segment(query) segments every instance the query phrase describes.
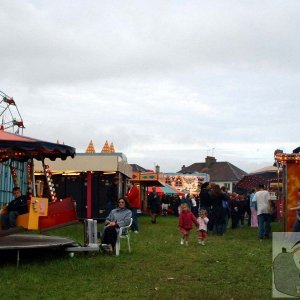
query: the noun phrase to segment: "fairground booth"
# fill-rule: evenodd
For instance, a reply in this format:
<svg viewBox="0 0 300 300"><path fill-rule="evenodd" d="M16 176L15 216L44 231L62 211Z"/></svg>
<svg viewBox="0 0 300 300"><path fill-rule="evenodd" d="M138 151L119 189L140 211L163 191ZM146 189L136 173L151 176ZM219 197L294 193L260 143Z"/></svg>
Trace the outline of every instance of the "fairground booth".
<svg viewBox="0 0 300 300"><path fill-rule="evenodd" d="M12 187L20 187L22 194L27 195L29 208L29 213L17 217L17 225L29 229L43 229L77 221L76 213L73 199L67 195L59 201L56 195L55 189L52 182L51 176L47 175L44 166L44 162L45 158L52 161L58 158L62 160L75 156L75 148L68 146L44 141L7 132L0 130L0 152L1 174L1 186L0 190L1 200L1 205L9 203L12 199ZM41 170L45 179L45 189L47 193L43 195L38 195L36 191L35 179L33 175L34 165L34 160L39 161L42 166Z"/></svg>
<svg viewBox="0 0 300 300"><path fill-rule="evenodd" d="M204 181L209 181L209 175L205 173L200 173L196 172L191 174L171 173L161 173L158 167L155 171L141 172L134 172L132 176L132 181L139 187L142 203L142 212L147 212L147 196L152 190L153 185L156 187L156 191L160 196L165 195L182 197L186 194L199 194L201 185Z"/></svg>
<svg viewBox="0 0 300 300"><path fill-rule="evenodd" d="M182 193L187 194L191 194L196 195L200 193L200 189L202 184L205 182L209 182L210 178L209 174L200 172L182 173L177 172L179 173L164 173L164 182L171 187L176 190Z"/></svg>
<svg viewBox="0 0 300 300"><path fill-rule="evenodd" d="M113 151L107 152L96 153L91 145L91 141L86 153L76 153L76 157L72 160L68 160L64 162L45 160L45 164L48 165L58 198L63 198L67 195L71 195L75 199L77 214L79 219L90 218L97 220L103 220L107 215L107 194L108 188L112 185L115 178L118 178L118 192L119 196L125 195L128 178L132 177L132 168L127 162L126 156L122 153L118 153ZM39 186L40 194L44 193L44 187L45 183L41 175L43 166L36 161L35 174L36 181Z"/></svg>
<svg viewBox="0 0 300 300"><path fill-rule="evenodd" d="M152 171L144 172L133 172L132 177L132 182L139 188L140 192L141 204L142 202L141 208L141 212L146 213L147 211L147 196L149 192L149 188L155 186L161 187L164 186L164 178L163 174L158 171L160 170L156 170L156 172Z"/></svg>
<svg viewBox="0 0 300 300"><path fill-rule="evenodd" d="M276 150L274 154L275 160L277 166L282 168L282 186L283 204L284 230L288 232L292 230L293 225L296 220L296 211L290 211L289 208L295 207L299 206L298 201L300 200L298 197L298 191L300 188L300 147L289 154L285 153L281 150Z"/></svg>

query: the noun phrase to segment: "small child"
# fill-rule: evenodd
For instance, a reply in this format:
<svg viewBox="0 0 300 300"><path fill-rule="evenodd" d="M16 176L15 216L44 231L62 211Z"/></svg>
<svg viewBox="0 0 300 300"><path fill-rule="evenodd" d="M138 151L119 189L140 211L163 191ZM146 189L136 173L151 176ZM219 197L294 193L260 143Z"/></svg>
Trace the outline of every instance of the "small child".
<svg viewBox="0 0 300 300"><path fill-rule="evenodd" d="M186 203L182 203L184 204L181 204L181 211L179 215L179 229L182 236L180 244L183 245L188 245L188 242L189 234L192 228L193 222L198 228L199 224L196 218L192 212L190 211L189 207Z"/></svg>
<svg viewBox="0 0 300 300"><path fill-rule="evenodd" d="M202 210L201 209L199 218L197 220L199 224L198 233L198 243L202 245L205 245L205 241L207 236L207 225L209 221L208 217L207 216L207 212L206 210Z"/></svg>

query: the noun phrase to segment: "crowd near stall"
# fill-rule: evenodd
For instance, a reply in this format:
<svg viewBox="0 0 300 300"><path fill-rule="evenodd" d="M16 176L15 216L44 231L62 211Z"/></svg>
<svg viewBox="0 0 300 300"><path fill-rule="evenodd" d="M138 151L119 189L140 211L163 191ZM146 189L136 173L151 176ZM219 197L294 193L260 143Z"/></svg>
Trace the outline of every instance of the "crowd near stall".
<svg viewBox="0 0 300 300"><path fill-rule="evenodd" d="M119 238L126 236L130 250L129 226L134 233L139 233L139 218L140 214L149 215L152 224L158 223L160 217L173 216L179 219L179 228L182 235L181 243L187 245L189 233L193 222L199 229L199 244L204 245L208 234L223 235L230 229L235 230L245 226L258 227L258 239L270 238L271 231L270 226L272 221L283 220L285 231L298 230L297 220L300 209L299 199L300 187L300 156L296 148L292 154L286 154L279 150L275 150L275 166L249 174L227 162L218 162L214 157L208 156L203 163L195 163L190 166L183 166L180 171L172 173L163 173L157 165L154 170L148 170L136 164L129 164L125 154L115 151L114 145L106 141L98 154L91 140L84 153L75 153L75 148L63 144L48 142L24 136L19 130L25 128L22 120L13 122L13 126L17 126L18 132L9 132L10 127L1 126L0 134L1 189L0 193L2 236L15 235L15 229L42 230L81 221L85 224L87 244L103 244L103 239L113 241L105 249L120 251ZM2 93L2 102L6 110L15 105L14 99ZM106 228L103 233L97 231L97 226L100 222L112 228ZM67 241L68 249L72 251L72 241ZM0 239L3 249L8 240ZM16 199L11 199L11 191Z"/></svg>

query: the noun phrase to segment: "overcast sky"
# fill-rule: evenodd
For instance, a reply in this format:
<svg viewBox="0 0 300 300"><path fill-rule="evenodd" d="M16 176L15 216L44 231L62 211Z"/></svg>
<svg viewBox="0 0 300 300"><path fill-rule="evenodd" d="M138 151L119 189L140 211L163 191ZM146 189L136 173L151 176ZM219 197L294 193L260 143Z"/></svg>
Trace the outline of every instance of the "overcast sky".
<svg viewBox="0 0 300 300"><path fill-rule="evenodd" d="M129 163L135 163L152 170L155 164L160 165L163 172L172 172L180 170L182 166L204 161L207 155L214 155L218 161L227 161L248 172L274 163L273 153L278 147L288 153L300 145L299 120L300 68L300 1L294 0L255 0L139 1L40 0L32 1L0 0L0 90L14 98L26 126L25 135L53 142L59 141L75 147L78 154L85 151L91 139L99 153L105 141L113 142L116 150L125 154Z"/></svg>

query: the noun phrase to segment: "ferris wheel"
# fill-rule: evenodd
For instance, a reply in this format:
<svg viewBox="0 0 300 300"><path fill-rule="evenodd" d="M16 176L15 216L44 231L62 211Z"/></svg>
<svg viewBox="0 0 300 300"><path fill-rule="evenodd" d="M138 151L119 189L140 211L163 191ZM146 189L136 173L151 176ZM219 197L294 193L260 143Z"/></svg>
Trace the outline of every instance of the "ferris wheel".
<svg viewBox="0 0 300 300"><path fill-rule="evenodd" d="M23 134L23 129L25 128L24 123L14 99L6 94L4 92L0 91L0 125L1 129L14 133L19 134Z"/></svg>

